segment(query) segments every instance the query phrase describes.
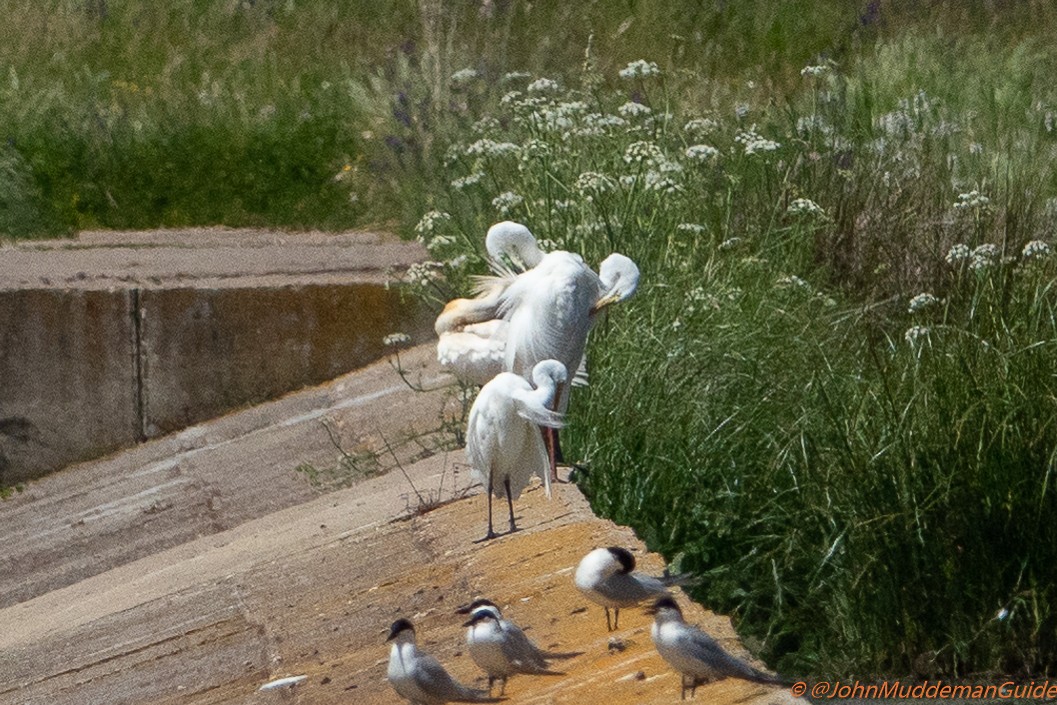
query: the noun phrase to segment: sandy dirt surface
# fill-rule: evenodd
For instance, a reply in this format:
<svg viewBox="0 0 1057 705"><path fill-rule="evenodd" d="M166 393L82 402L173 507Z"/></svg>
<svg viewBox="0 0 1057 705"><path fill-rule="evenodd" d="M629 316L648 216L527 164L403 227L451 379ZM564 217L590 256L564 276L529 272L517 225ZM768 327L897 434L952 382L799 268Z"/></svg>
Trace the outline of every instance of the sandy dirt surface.
<svg viewBox="0 0 1057 705"><path fill-rule="evenodd" d="M300 283L383 283L395 272L402 272L409 264L427 259L425 249L416 242L404 242L392 235L358 232L334 233L294 233L249 229L195 228L145 231L86 231L71 239L15 242L0 245L0 290L44 287L99 289L143 287L242 287L282 285L295 276Z"/></svg>
<svg viewBox="0 0 1057 705"><path fill-rule="evenodd" d="M462 450L439 451L421 460L423 438L438 438L441 410L456 411L427 345L402 354L402 365L431 392L411 392L388 364L378 364L325 385L231 415L100 461L73 467L31 485L25 493L0 504L4 546L18 548L0 572L0 702L38 705L146 703L403 703L385 681L386 629L398 616L412 618L421 643L465 682L484 682L465 650L457 606L478 595L488 595L545 648L584 652L563 664L564 676L512 678L506 692L510 703L672 703L678 700L679 679L658 657L648 636L649 619L638 610L624 610L619 632L607 634L602 610L581 597L571 579L581 555L600 545L633 547L644 569L658 571L664 566L629 530L595 517L574 485L560 484L550 500L537 485L516 504L522 531L482 545L472 543L484 530L485 498L469 490ZM401 465L380 476L351 478L353 486L328 491L313 485L298 464L333 465L338 455L322 423L326 419L350 447L377 450L405 431L396 453ZM791 699L785 690L725 680L698 688L699 703L774 703ZM681 598L691 618L743 655L729 622ZM298 685L260 692L260 685L285 676L306 676Z"/></svg>

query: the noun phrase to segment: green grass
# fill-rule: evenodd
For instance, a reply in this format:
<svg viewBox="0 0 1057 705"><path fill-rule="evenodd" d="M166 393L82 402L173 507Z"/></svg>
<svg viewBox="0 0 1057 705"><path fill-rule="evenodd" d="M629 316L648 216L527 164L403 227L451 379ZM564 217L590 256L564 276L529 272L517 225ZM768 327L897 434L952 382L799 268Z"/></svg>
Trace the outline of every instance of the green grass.
<svg viewBox="0 0 1057 705"><path fill-rule="evenodd" d="M0 156L0 232L26 238L90 226L131 227L212 223L334 228L386 221L425 240L436 262L408 273L424 294L438 300L467 292L471 275L483 271L482 234L498 218L522 220L550 247L574 249L595 264L615 249L634 258L644 273L640 292L591 333L591 384L571 405L568 453L591 467L584 485L597 512L632 525L654 549L705 578L695 596L732 617L752 648L785 673L814 676L1051 676L1056 660L1057 535L1052 473L1055 449L1055 260L1036 240L1052 248L1057 214L1057 94L1052 40L1057 11L1051 3L934 2L704 3L677 2L491 3L446 7L433 0L357 4L217 1L156 8L53 0L40 6L8 8L9 37L0 45L0 117L7 135ZM657 63L657 73L621 78L619 71L638 58Z"/></svg>
<svg viewBox="0 0 1057 705"><path fill-rule="evenodd" d="M842 64L800 76L781 101L761 85L741 89L702 78L703 93L687 95L671 71L624 80L596 68L565 76L557 88L525 78L492 88L472 79L460 87L478 108L462 118L470 125L446 150L446 186L432 204L445 215L423 218L418 229L454 291L480 266L481 232L500 217L524 221L550 246L575 250L595 264L614 249L635 258L644 274L640 293L591 334L591 385L572 401L569 451L591 467L585 487L597 512L634 526L650 545L706 579L695 595L712 608L731 614L753 648L784 673L816 676L1037 676L1050 672L1057 656L1053 591L1057 508L1050 484L1057 439L1053 358L1057 337L1052 246L1056 185L1049 110L1056 96L1042 77L1051 59L1032 38L1000 49L992 37L906 32Z"/></svg>

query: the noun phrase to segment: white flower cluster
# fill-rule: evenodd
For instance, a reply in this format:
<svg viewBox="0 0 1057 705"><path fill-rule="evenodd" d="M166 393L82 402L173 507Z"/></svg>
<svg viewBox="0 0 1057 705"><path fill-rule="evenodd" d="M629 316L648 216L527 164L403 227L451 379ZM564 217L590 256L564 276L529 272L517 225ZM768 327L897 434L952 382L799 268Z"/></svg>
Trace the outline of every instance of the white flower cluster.
<svg viewBox="0 0 1057 705"><path fill-rule="evenodd" d="M443 263L432 261L413 263L408 267L406 274L406 278L412 285L423 287L427 285L441 276L439 269L443 267Z"/></svg>
<svg viewBox="0 0 1057 705"><path fill-rule="evenodd" d="M527 85L527 91L531 93L555 92L559 90L559 84L554 80L547 78L540 78Z"/></svg>
<svg viewBox="0 0 1057 705"><path fill-rule="evenodd" d="M680 223L676 225L676 230L683 232L687 232L695 234L703 234L706 230L705 226L694 223Z"/></svg>
<svg viewBox="0 0 1057 705"><path fill-rule="evenodd" d="M500 194L492 200L492 205L499 211L500 215L507 215L524 202L524 198L520 194L508 191Z"/></svg>
<svg viewBox="0 0 1057 705"><path fill-rule="evenodd" d="M971 255L971 260L969 264L970 269L977 270L983 269L994 265L997 261L999 250L995 244L989 243L985 243L973 249Z"/></svg>
<svg viewBox="0 0 1057 705"><path fill-rule="evenodd" d="M648 106L635 102L626 102L617 109L618 113L625 118L631 118L640 117L648 115L652 112Z"/></svg>
<svg viewBox="0 0 1057 705"><path fill-rule="evenodd" d="M791 215L818 216L825 217L825 211L821 207L811 200L806 198L797 198L790 203L786 212Z"/></svg>
<svg viewBox="0 0 1057 705"><path fill-rule="evenodd" d="M638 164L643 163L654 164L664 161L664 155L660 147L651 142L645 141L638 141L629 145L625 150L623 157L624 162L630 164Z"/></svg>
<svg viewBox="0 0 1057 705"><path fill-rule="evenodd" d="M928 337L930 332L929 327L915 325L905 331L904 336L904 340L913 347L917 343L919 339Z"/></svg>
<svg viewBox="0 0 1057 705"><path fill-rule="evenodd" d="M754 125L747 130L739 131L735 137L735 141L743 145L745 154L750 155L765 152L775 151L780 147L779 143L765 138L757 133Z"/></svg>
<svg viewBox="0 0 1057 705"><path fill-rule="evenodd" d="M486 176L484 172L476 171L464 177L456 178L451 182L451 186L457 190L461 190L477 184Z"/></svg>
<svg viewBox="0 0 1057 705"><path fill-rule="evenodd" d="M509 142L499 142L486 138L482 138L468 146L465 151L465 155L473 156L500 157L517 153L520 149L516 144Z"/></svg>
<svg viewBox="0 0 1057 705"><path fill-rule="evenodd" d="M450 78L451 83L455 85L462 85L470 82L478 77L479 73L476 69L470 68L464 68L452 74Z"/></svg>
<svg viewBox="0 0 1057 705"><path fill-rule="evenodd" d="M626 67L618 72L621 78L627 80L638 78L645 78L661 74L658 65L654 62L648 62L641 59L629 63Z"/></svg>
<svg viewBox="0 0 1057 705"><path fill-rule="evenodd" d="M824 75L829 72L829 67L825 65L810 65L805 67L800 71L801 76L810 77L819 77Z"/></svg>
<svg viewBox="0 0 1057 705"><path fill-rule="evenodd" d="M706 135L712 133L718 129L719 125L716 120L709 118L695 118L688 121L683 128L685 132L700 135Z"/></svg>
<svg viewBox="0 0 1057 705"><path fill-rule="evenodd" d="M455 239L453 237L445 235L436 235L431 239L424 243L431 254L455 243ZM423 241L421 237L418 240Z"/></svg>
<svg viewBox="0 0 1057 705"><path fill-rule="evenodd" d="M508 72L501 77L500 82L505 83L531 78L531 74L526 72Z"/></svg>
<svg viewBox="0 0 1057 705"><path fill-rule="evenodd" d="M939 299L930 293L924 292L913 297L909 303L908 312L914 313L933 306L939 303Z"/></svg>
<svg viewBox="0 0 1057 705"><path fill-rule="evenodd" d="M589 171L580 174L576 181L576 190L587 195L596 195L608 192L615 188L615 182L608 176L599 172Z"/></svg>
<svg viewBox="0 0 1057 705"><path fill-rule="evenodd" d="M958 201L952 205L957 210L973 210L984 209L988 207L990 203L990 198L982 194L978 190L974 189L966 193L959 194Z"/></svg>
<svg viewBox="0 0 1057 705"><path fill-rule="evenodd" d="M716 158L719 154L719 150L712 146L704 144L696 144L688 147L685 151L685 156L692 160L706 162Z"/></svg>
<svg viewBox="0 0 1057 705"><path fill-rule="evenodd" d="M962 243L957 243L951 247L945 257L945 260L948 264L955 265L970 258L972 253L969 247Z"/></svg>
<svg viewBox="0 0 1057 705"><path fill-rule="evenodd" d="M1022 251L1022 254L1025 259L1046 258L1051 254L1051 248L1047 243L1040 240L1032 240L1025 245Z"/></svg>
<svg viewBox="0 0 1057 705"><path fill-rule="evenodd" d="M382 341L385 346L396 346L406 344L410 342L410 337L408 334L401 332L397 332L385 336Z"/></svg>
<svg viewBox="0 0 1057 705"><path fill-rule="evenodd" d="M420 220L415 226L414 230L421 235L428 235L432 233L438 224L451 219L451 215L445 212L436 210L431 210L424 214Z"/></svg>
<svg viewBox="0 0 1057 705"><path fill-rule="evenodd" d="M733 237L725 240L719 244L718 249L723 250L730 250L736 248L744 240L739 237Z"/></svg>

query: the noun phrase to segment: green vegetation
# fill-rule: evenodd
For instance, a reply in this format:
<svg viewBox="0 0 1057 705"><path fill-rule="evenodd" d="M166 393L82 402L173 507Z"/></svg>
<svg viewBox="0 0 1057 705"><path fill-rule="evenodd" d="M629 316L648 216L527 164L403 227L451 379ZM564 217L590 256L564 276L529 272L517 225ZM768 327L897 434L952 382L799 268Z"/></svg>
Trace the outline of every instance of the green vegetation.
<svg viewBox="0 0 1057 705"><path fill-rule="evenodd" d="M813 675L1048 675L1057 661L1057 514L1051 476L1057 451L1053 232L1057 219L1057 55L1051 48L1057 10L1051 3L913 2L725 3L478 3L453 10L430 0L351 6L272 1L195 3L193 9L138 9L130 4L51 1L49 11L22 8L9 14L12 39L0 47L0 113L8 134L0 165L0 229L23 236L93 225L112 227L209 223L337 227L394 219L408 234L413 224L437 261L408 273L424 293L439 299L465 292L481 261L484 228L501 217L521 220L550 246L580 251L594 265L613 250L630 255L644 272L640 292L591 333L591 385L572 401L567 454L590 464L585 486L598 512L633 525L652 547L706 578L696 597L733 618L754 649L785 673Z"/></svg>

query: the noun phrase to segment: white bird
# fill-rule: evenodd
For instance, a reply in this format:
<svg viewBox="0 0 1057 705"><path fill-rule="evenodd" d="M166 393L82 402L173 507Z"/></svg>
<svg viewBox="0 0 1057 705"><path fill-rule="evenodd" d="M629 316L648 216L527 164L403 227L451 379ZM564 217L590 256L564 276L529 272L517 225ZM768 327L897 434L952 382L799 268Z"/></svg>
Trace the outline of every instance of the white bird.
<svg viewBox="0 0 1057 705"><path fill-rule="evenodd" d="M788 685L784 679L763 672L729 653L712 637L698 628L685 622L680 608L671 596L660 597L648 611L656 616L651 629L651 636L658 652L667 663L682 676L682 695L683 700L689 688L692 698L699 684L728 677L732 677L767 685Z"/></svg>
<svg viewBox="0 0 1057 705"><path fill-rule="evenodd" d="M665 575L656 577L634 572L635 558L626 548L614 547L593 549L580 561L574 576L575 584L588 599L604 607L607 621L607 630L612 631L618 628L620 608L632 607L648 599L669 595L668 588L673 585L686 584L692 577L688 575ZM614 608L614 620L610 622L610 608Z"/></svg>
<svg viewBox="0 0 1057 705"><path fill-rule="evenodd" d="M583 363L588 333L598 312L610 304L625 300L636 291L639 273L631 259L615 253L605 260L601 276L590 269L579 255L563 251L554 251L544 255L535 267L520 274L498 294L500 303L499 314L510 323L506 335L504 369L525 376L540 359L556 359L570 370L577 370ZM567 385L560 385L553 409L564 413L569 397ZM556 437L548 436L548 453L552 478L556 477Z"/></svg>
<svg viewBox="0 0 1057 705"><path fill-rule="evenodd" d="M533 643L516 624L503 618L498 606L486 599L478 599L456 611L472 616L463 626L468 627L466 639L471 657L478 666L488 674L489 694L496 679L501 680L500 696L504 694L507 680L510 676L517 674L546 675L564 675L559 672L550 670L547 659L564 659L579 656L582 652L555 653L542 650Z"/></svg>
<svg viewBox="0 0 1057 705"><path fill-rule="evenodd" d="M416 644L414 627L408 619L399 619L392 624L387 641L392 641L387 673L388 680L395 690L414 705L439 705L450 702L500 702L485 691L467 687L455 681L435 658L419 650Z"/></svg>
<svg viewBox="0 0 1057 705"><path fill-rule="evenodd" d="M509 322L499 318L499 296L522 273L538 265L545 256L531 232L522 224L505 221L494 225L486 233L486 248L494 276L480 278L479 297L471 299L459 298L448 303L436 321L438 361L464 383L482 385L502 371L516 371L506 366L507 337ZM626 299L634 293L640 273L632 261L622 255L614 253L600 264L598 277L602 288L590 314L591 319L606 306ZM579 387L587 384L586 358L582 355L576 366L566 368L576 370L572 384Z"/></svg>
<svg viewBox="0 0 1057 705"><path fill-rule="evenodd" d="M532 384L522 377L511 373L502 372L482 387L470 410L467 431L466 455L471 468L471 477L484 485L488 494L488 531L483 540L494 538L492 518L492 495L502 498L504 489L508 502L510 532L516 531L512 502L528 484L533 473L539 475L544 482L546 493L550 497L550 479L547 454L538 426L557 428L562 424L562 416L550 408L558 387L567 380L566 368L555 360L544 360L535 365L531 372Z"/></svg>

